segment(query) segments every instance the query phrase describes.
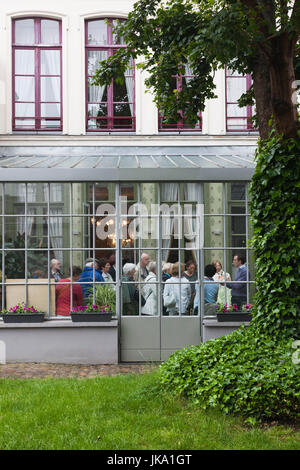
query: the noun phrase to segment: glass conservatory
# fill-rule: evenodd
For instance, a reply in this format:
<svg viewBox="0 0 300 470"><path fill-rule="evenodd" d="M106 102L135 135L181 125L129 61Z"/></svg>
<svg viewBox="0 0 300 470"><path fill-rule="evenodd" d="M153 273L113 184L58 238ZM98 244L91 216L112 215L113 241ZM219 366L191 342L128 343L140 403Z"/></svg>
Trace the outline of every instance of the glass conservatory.
<svg viewBox="0 0 300 470"><path fill-rule="evenodd" d="M120 335L120 361L164 360L173 351L189 344L199 344L202 339L202 320L205 315L212 315L216 304L207 301L206 285L211 284L218 286L215 301L231 304L236 271L233 259L237 256L242 258L247 270L243 301L252 304L254 292L254 263L252 251L248 243L251 236L248 186L254 169L253 156L255 147L216 147L179 149L169 148L112 149L86 148L67 149L57 148L50 156L46 147L23 149L7 148L0 160L1 170L0 197L1 249L1 309L8 309L19 302L37 306L46 313L49 319L67 317L72 309L88 303L108 304L118 319ZM217 267L223 274L222 280L207 275L208 265ZM176 299L167 299L170 286L169 278L172 284ZM60 303L62 289L68 308L62 309ZM88 267L89 278L82 277Z"/></svg>

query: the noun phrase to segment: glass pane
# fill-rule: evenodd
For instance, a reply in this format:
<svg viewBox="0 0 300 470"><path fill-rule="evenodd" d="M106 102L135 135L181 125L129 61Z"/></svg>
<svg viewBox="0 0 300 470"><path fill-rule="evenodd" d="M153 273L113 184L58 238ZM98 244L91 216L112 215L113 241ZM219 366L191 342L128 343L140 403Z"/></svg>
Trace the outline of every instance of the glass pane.
<svg viewBox="0 0 300 470"><path fill-rule="evenodd" d="M55 101L59 102L60 100L60 78L58 77L41 77L41 101Z"/></svg>
<svg viewBox="0 0 300 470"><path fill-rule="evenodd" d="M59 75L60 73L60 51L56 50L41 50L41 75Z"/></svg>
<svg viewBox="0 0 300 470"><path fill-rule="evenodd" d="M15 74L26 75L34 75L35 71L34 69L35 63L35 54L34 50L21 50L17 49L16 51L15 49Z"/></svg>
<svg viewBox="0 0 300 470"><path fill-rule="evenodd" d="M41 20L41 40L42 44L58 44L60 43L59 32L59 21L55 20Z"/></svg>
<svg viewBox="0 0 300 470"><path fill-rule="evenodd" d="M106 86L102 87L91 85L89 85L88 88L88 101L92 103L105 102L107 102L107 88Z"/></svg>
<svg viewBox="0 0 300 470"><path fill-rule="evenodd" d="M89 49L88 54L88 75L94 75L96 71L99 66L99 61L104 61L107 57L107 51L98 51L100 50L94 51L90 51Z"/></svg>
<svg viewBox="0 0 300 470"><path fill-rule="evenodd" d="M121 45L125 44L123 37L118 34L114 33L113 34L113 43L116 44ZM113 20L113 27L117 26L117 23L124 23L124 20Z"/></svg>
<svg viewBox="0 0 300 470"><path fill-rule="evenodd" d="M128 96L131 96L131 101L133 101L133 83L132 78L126 78L125 83L121 84L114 82L113 92L114 96L113 95L114 102L125 102L130 101Z"/></svg>
<svg viewBox="0 0 300 470"><path fill-rule="evenodd" d="M23 20L16 20L15 23L15 43L18 44L34 44L35 40L34 39L34 20L32 19L27 19Z"/></svg>
<svg viewBox="0 0 300 470"><path fill-rule="evenodd" d="M120 103L121 104L115 104L114 107L114 116L119 116L117 117L123 116L125 117L132 116L133 110L133 105L132 105L125 103L124 104ZM122 122L120 119L120 123L122 124Z"/></svg>
<svg viewBox="0 0 300 470"><path fill-rule="evenodd" d="M245 119L228 119L228 125L227 123L228 130L236 131L240 131L247 130L247 120Z"/></svg>
<svg viewBox="0 0 300 470"><path fill-rule="evenodd" d="M41 120L41 128L60 128L61 126L61 122L60 120L46 119L45 120Z"/></svg>
<svg viewBox="0 0 300 470"><path fill-rule="evenodd" d="M33 103L16 103L15 106L15 116L18 117L34 117L35 115L35 104Z"/></svg>
<svg viewBox="0 0 300 470"><path fill-rule="evenodd" d="M227 78L227 102L236 102L240 98L242 94L246 92L247 86L246 78L244 77L240 77L242 78Z"/></svg>
<svg viewBox="0 0 300 470"><path fill-rule="evenodd" d="M239 104L228 104L227 107L227 115L230 117L247 117L247 107L243 107L241 108L237 105ZM242 121L242 122L246 124L246 121Z"/></svg>
<svg viewBox="0 0 300 470"><path fill-rule="evenodd" d="M99 20L91 21L88 22L88 44L102 45L106 45L107 43L107 23L106 25L104 18L103 20Z"/></svg>
<svg viewBox="0 0 300 470"><path fill-rule="evenodd" d="M5 252L5 271L6 283L11 279L25 279L25 251L21 250L10 250ZM18 293L16 291L15 296L15 301L14 305L19 301L18 297Z"/></svg>
<svg viewBox="0 0 300 470"><path fill-rule="evenodd" d="M30 129L35 128L35 121L31 119L16 119L15 122L15 127L19 129Z"/></svg>
<svg viewBox="0 0 300 470"><path fill-rule="evenodd" d="M245 200L245 184L239 183L231 183L231 200Z"/></svg>
<svg viewBox="0 0 300 470"><path fill-rule="evenodd" d="M60 112L61 114L60 108L60 104L58 103L42 103L41 106L41 116L44 117L60 117ZM52 126L53 124L54 123L58 121L52 121ZM51 121L50 124L51 126Z"/></svg>
<svg viewBox="0 0 300 470"><path fill-rule="evenodd" d="M35 78L33 77L22 77L19 76L15 77L15 100L18 101L29 101L33 102L35 99Z"/></svg>
<svg viewBox="0 0 300 470"><path fill-rule="evenodd" d="M98 117L107 116L107 105L105 104L89 104L88 107L88 116L91 117Z"/></svg>

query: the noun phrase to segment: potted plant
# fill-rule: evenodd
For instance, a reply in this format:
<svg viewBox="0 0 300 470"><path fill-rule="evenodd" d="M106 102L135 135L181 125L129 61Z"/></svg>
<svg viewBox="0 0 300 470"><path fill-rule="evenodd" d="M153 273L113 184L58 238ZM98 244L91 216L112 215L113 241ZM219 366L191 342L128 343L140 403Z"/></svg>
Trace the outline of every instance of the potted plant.
<svg viewBox="0 0 300 470"><path fill-rule="evenodd" d="M89 303L92 304L94 303L98 305L109 305L113 313L113 315L116 315L116 292L112 285L108 284L99 284L95 286L95 298L93 298L93 294L91 293L89 297Z"/></svg>
<svg viewBox="0 0 300 470"><path fill-rule="evenodd" d="M4 323L39 323L45 321L45 312L42 312L33 306L28 306L23 303L19 303L12 307L8 310L3 310L1 313Z"/></svg>
<svg viewBox="0 0 300 470"><path fill-rule="evenodd" d="M107 322L111 321L112 316L113 312L108 305L100 306L96 304L91 304L87 305L74 307L70 313L73 322Z"/></svg>
<svg viewBox="0 0 300 470"><path fill-rule="evenodd" d="M251 315L251 310L252 304L247 304L243 305L241 311L236 304L230 305L225 304L217 304L216 307L217 319L219 322L232 321L251 321L252 316Z"/></svg>

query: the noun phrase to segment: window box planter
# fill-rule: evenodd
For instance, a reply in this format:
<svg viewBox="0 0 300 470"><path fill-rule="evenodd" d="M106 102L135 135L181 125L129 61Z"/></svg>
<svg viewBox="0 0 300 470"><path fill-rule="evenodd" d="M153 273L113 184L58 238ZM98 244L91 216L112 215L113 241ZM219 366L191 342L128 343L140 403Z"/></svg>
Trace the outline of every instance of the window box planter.
<svg viewBox="0 0 300 470"><path fill-rule="evenodd" d="M44 321L45 319L45 313L26 313L22 314L6 313L1 313L0 316L2 316L4 324L5 323L40 323Z"/></svg>
<svg viewBox="0 0 300 470"><path fill-rule="evenodd" d="M246 322L250 322L252 318L252 317L251 313L250 313L239 311L235 312L217 313L217 318L218 322L241 322L245 321Z"/></svg>
<svg viewBox="0 0 300 470"><path fill-rule="evenodd" d="M112 318L113 313L112 311L100 312L74 312L70 311L72 322L110 322Z"/></svg>

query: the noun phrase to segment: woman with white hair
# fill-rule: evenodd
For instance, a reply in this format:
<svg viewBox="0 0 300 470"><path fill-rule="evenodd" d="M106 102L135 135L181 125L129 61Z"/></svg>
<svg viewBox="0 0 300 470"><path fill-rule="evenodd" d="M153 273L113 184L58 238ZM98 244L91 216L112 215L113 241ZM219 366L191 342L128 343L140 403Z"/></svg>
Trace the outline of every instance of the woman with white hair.
<svg viewBox="0 0 300 470"><path fill-rule="evenodd" d="M149 273L144 282L143 291L143 295L145 300L145 304L141 310L142 315L158 315L157 296L158 287L156 283L156 262L151 261L148 266Z"/></svg>
<svg viewBox="0 0 300 470"><path fill-rule="evenodd" d="M167 314L172 315L180 315L178 314L187 315L188 313L188 307L190 303L191 295L191 286L189 281L183 276L184 272L184 264L177 262L172 266L172 277L166 281L164 290L163 295L164 305L167 310Z"/></svg>
<svg viewBox="0 0 300 470"><path fill-rule="evenodd" d="M134 276L136 269L136 265L132 263L127 263L123 266L122 289L123 311L123 315L138 315L139 300L139 295L138 291L134 282Z"/></svg>

